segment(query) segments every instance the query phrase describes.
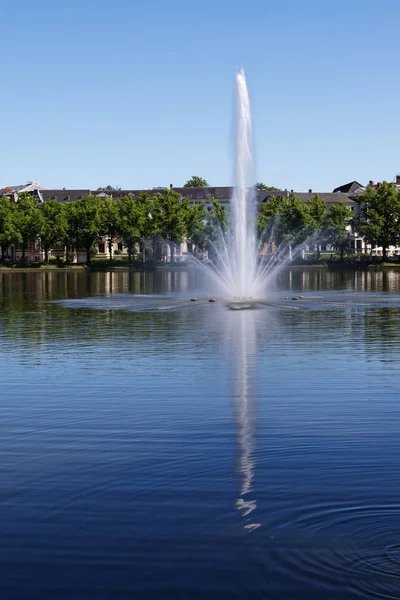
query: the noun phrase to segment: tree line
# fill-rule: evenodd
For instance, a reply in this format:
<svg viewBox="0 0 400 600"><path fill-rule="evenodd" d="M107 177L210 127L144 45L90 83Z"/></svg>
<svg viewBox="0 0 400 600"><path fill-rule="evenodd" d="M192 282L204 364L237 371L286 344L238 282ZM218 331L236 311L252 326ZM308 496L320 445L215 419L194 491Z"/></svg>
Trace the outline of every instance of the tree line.
<svg viewBox="0 0 400 600"><path fill-rule="evenodd" d="M37 199L28 193L20 194L17 203L12 203L6 196L0 197L0 243L2 261L6 256L7 250L11 245L19 246L22 250L22 258L24 262L29 244L39 238L45 254L45 262L48 262L50 250L61 247L86 250L88 263L91 259L95 245L106 236L111 259L113 244L117 239L121 240L127 250L130 261L134 256L138 247L142 247L148 239L167 241L171 248L171 256L173 261L175 244L179 244L186 238L190 238L200 250L207 250L218 236L218 230L226 228L226 215L219 202L212 197L210 211L205 204L193 205L186 199L182 199L177 192L167 189L153 195L146 193L125 196L118 199L88 195L74 201L61 203L53 198L39 204Z"/></svg>
<svg viewBox="0 0 400 600"><path fill-rule="evenodd" d="M88 195L76 201L60 203L53 198L38 204L37 199L27 193L20 194L17 203L12 203L6 196L0 197L0 236L1 256L4 261L8 247L13 245L21 247L24 261L29 243L39 238L47 261L51 249L62 247L86 250L88 263L96 243L106 236L111 259L113 243L117 240L121 240L132 260L138 248L142 248L147 240L163 240L170 244L172 261L174 254L174 246L189 238L200 251L207 250L212 253L221 231L225 234L230 229L226 212L216 198L210 198L210 204L193 204L173 190L165 189L153 194L143 192L136 195L129 195L116 199ZM358 198L360 210L356 217L344 202L333 203L327 210L325 201L316 194L308 203L303 203L293 192L283 198L278 195L271 196L259 206L257 218L257 230L259 238L266 241L270 238L277 242L295 245L303 243L329 245L339 251L342 257L350 248L351 228L373 246L382 246L385 259L388 246L400 246L400 193L394 184L384 182L378 187L369 186L364 194Z"/></svg>
<svg viewBox="0 0 400 600"><path fill-rule="evenodd" d="M344 202L332 203L328 210L325 203L317 194L308 203L304 203L291 192L288 197L271 197L269 201L261 205L258 217L258 234L271 235L273 225L273 236L277 243L289 243L294 245L306 242L319 245L324 244L329 245L339 251L342 258L351 248L351 232L355 233L373 247L382 247L383 260L386 259L389 246L400 247L400 192L394 183L383 182L377 186L367 186L365 193L356 197L359 208L356 215Z"/></svg>

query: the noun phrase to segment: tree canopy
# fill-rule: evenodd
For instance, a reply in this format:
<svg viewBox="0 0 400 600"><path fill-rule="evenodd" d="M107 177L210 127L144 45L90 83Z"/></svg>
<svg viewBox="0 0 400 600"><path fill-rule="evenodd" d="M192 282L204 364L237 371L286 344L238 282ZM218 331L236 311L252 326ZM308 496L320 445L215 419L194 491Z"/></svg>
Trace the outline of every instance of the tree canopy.
<svg viewBox="0 0 400 600"><path fill-rule="evenodd" d="M278 188L274 186L269 186L261 182L257 182L255 186L255 189L259 190L272 191L280 191L280 188Z"/></svg>
<svg viewBox="0 0 400 600"><path fill-rule="evenodd" d="M111 259L115 241L121 240L131 259L139 247L144 261L147 244L163 240L169 244L173 261L176 246L186 239L193 242L199 251L207 250L211 255L230 229L229 214L217 199L210 197L203 203L192 202L169 188L148 193L144 192L115 199L90 195L71 202L59 203L55 200L48 200L41 204L30 194L20 194L18 201L12 204L7 197L0 197L0 243L4 260L6 248L12 245L21 245L23 258L30 242L41 243L47 261L50 249L64 247L68 258L68 249L85 250L89 262L98 242L106 241ZM351 228L355 219L352 212L344 203L332 204L328 211L324 200L316 195L307 203L302 202L294 193L287 196L273 195L258 206L257 227L258 237L262 243L269 240L278 243L294 245L325 243L339 250L342 256L349 249ZM371 243L380 245L384 248L400 243L400 203L398 190L392 184L384 184L378 189L370 187L361 199L361 215L357 222L358 231Z"/></svg>
<svg viewBox="0 0 400 600"><path fill-rule="evenodd" d="M199 176L193 175L184 185L183 187L209 187L209 184L206 179L203 178Z"/></svg>
<svg viewBox="0 0 400 600"><path fill-rule="evenodd" d="M380 186L376 188L369 185L366 190L365 194L358 198L360 205L360 216L357 224L359 234L364 237L367 241L373 245L381 246L383 251L383 257L386 258L387 254L387 248L391 245L397 246L400 242L400 194L395 185L392 183L383 182Z"/></svg>

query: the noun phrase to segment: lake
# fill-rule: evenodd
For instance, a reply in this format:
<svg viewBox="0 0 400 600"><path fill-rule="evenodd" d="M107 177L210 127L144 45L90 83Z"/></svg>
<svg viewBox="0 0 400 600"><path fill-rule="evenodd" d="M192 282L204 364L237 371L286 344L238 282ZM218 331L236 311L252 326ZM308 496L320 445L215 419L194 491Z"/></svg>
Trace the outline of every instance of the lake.
<svg viewBox="0 0 400 600"><path fill-rule="evenodd" d="M314 269L285 271L267 296L269 304L256 310L232 311L220 302L210 303L200 275L181 268L153 273L91 273L84 271L0 272L1 411L0 428L1 472L0 517L0 597L6 600L251 599L313 599L400 598L400 275L397 271L336 273Z"/></svg>

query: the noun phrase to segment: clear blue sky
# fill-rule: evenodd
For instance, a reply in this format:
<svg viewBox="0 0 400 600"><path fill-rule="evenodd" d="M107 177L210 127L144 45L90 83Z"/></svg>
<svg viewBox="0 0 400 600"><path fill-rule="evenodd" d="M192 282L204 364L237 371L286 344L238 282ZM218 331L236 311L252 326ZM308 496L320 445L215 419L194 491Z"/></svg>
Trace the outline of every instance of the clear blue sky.
<svg viewBox="0 0 400 600"><path fill-rule="evenodd" d="M253 108L257 173L259 181L289 189L327 191L348 181L391 180L400 170L399 106L400 0L120 0L0 0L1 45L0 60L2 91L0 98L0 188L34 179L47 187L90 188L110 184L128 188L181 185L193 174L199 174L215 185L231 185L232 110L235 72L242 64L245 69Z"/></svg>

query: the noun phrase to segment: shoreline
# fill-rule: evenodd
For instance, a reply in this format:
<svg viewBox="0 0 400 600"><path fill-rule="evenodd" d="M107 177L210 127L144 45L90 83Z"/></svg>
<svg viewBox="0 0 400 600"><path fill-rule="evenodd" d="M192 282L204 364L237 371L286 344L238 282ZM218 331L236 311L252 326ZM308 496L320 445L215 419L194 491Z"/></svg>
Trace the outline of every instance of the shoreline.
<svg viewBox="0 0 400 600"><path fill-rule="evenodd" d="M26 272L31 273L36 272L41 273L50 271L53 272L66 272L87 271L88 273L109 272L150 272L166 270L181 270L189 267L182 263L172 265L168 264L162 265L155 265L140 267L136 266L130 267L125 265L117 266L100 266L72 265L68 267L60 267L53 265L44 265L33 267L25 266L21 267L15 266L12 267L0 266L0 273L22 273ZM371 270L375 271L400 270L400 264L385 263L376 265L372 264L361 265L355 264L330 265L328 264L307 264L301 265L297 264L285 266L285 270L296 270L300 271L315 270L327 270L340 272L343 271L367 271Z"/></svg>

